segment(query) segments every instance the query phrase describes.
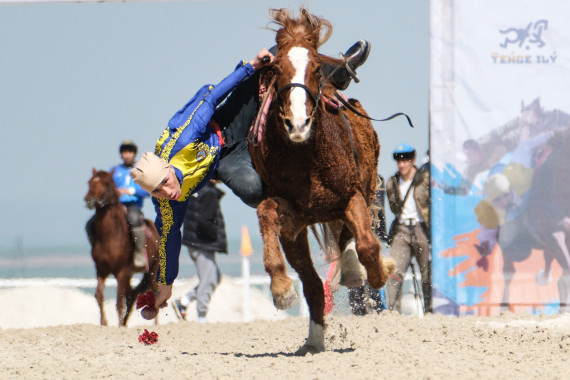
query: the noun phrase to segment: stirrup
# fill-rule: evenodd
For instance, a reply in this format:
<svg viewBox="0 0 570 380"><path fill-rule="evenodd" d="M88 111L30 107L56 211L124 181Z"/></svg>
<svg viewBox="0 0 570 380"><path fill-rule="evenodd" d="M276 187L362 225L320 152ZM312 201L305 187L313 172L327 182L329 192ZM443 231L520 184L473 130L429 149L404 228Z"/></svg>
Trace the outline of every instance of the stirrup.
<svg viewBox="0 0 570 380"><path fill-rule="evenodd" d="M344 67L349 75L355 82L355 83L359 83L360 81L360 80L356 72L352 70L352 69L348 63L349 62L345 60L344 65ZM344 58L344 57L341 53L341 57Z"/></svg>
<svg viewBox="0 0 570 380"><path fill-rule="evenodd" d="M338 53L342 61L343 59L343 66L346 70L348 74L356 83L361 82L355 70L360 66L367 60L371 47L369 42L364 40L360 40L349 48L345 53ZM351 60L356 58L360 59L356 62L350 62ZM359 57L358 54L362 54Z"/></svg>

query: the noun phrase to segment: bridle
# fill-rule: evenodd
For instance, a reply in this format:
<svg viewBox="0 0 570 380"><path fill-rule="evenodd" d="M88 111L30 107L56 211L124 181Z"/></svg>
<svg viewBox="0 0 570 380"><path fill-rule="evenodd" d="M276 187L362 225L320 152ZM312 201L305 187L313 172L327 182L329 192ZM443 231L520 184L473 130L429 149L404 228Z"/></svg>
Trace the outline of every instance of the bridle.
<svg viewBox="0 0 570 380"><path fill-rule="evenodd" d="M95 199L95 207L98 208L104 208L104 207L112 205L116 203L112 201L112 190L113 192L112 186L107 186L105 192L104 196L100 199ZM99 180L101 180L100 176L99 178L98 176ZM94 197L91 198L94 199Z"/></svg>
<svg viewBox="0 0 570 380"><path fill-rule="evenodd" d="M315 114L318 107L319 98L321 97L322 91L325 81L325 77L321 68L320 72L321 80L319 84L318 91L316 95L304 84L300 83L290 83L283 86L279 88L277 86L277 81L275 81L276 101L280 108L283 108L279 96L283 91L293 88L298 87L304 89L307 94L308 94L310 98L313 103L313 109L310 115L311 119Z"/></svg>

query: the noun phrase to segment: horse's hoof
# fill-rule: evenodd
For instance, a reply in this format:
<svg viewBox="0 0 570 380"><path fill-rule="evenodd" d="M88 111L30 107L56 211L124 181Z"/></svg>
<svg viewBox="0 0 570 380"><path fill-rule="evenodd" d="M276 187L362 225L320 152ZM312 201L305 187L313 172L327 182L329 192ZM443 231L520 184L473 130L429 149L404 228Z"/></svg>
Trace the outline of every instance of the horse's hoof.
<svg viewBox="0 0 570 380"><path fill-rule="evenodd" d="M293 285L289 290L285 295L276 297L275 295L273 298L274 304L277 309L282 310L286 310L292 307L296 304L298 297L297 293Z"/></svg>
<svg viewBox="0 0 570 380"><path fill-rule="evenodd" d="M351 288L364 286L365 282L365 277L360 271L358 272L351 271L351 272L342 271L341 276L339 282L340 285Z"/></svg>
<svg viewBox="0 0 570 380"><path fill-rule="evenodd" d="M352 239L342 254L340 263L341 267L340 279L339 281L340 285L347 287L357 287L364 286L366 275L365 277L364 267L360 264L355 247L354 239Z"/></svg>
<svg viewBox="0 0 570 380"><path fill-rule="evenodd" d="M324 352L324 346L322 347L318 347L311 345L306 345L306 344L301 347L295 352L295 356L304 356L308 354L308 353L312 354L316 354L322 352Z"/></svg>
<svg viewBox="0 0 570 380"><path fill-rule="evenodd" d="M396 269L396 265L395 261L391 258L385 258L379 263L381 264L377 267L368 268L367 272L368 274L368 282L371 287L375 289L379 289L385 285L388 280L390 275L394 273Z"/></svg>

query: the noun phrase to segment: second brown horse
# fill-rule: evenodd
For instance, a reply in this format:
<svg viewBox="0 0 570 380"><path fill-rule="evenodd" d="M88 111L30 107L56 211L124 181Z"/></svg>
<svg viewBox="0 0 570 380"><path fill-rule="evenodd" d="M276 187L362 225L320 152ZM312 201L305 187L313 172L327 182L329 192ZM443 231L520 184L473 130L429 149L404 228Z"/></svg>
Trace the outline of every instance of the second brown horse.
<svg viewBox="0 0 570 380"><path fill-rule="evenodd" d="M92 257L96 266L97 286L95 297L100 309L100 325L108 325L104 310L104 290L105 280L111 273L117 280L117 293L116 306L119 319L119 326L126 326L130 314L138 294L142 293L150 289L157 292L158 288L156 276L159 264L158 257L158 234L153 222L145 220L146 251L148 260L148 268L145 272L140 283L133 289L130 284L132 276L137 271L133 265L133 245L131 240L124 207L119 201L119 196L112 178L112 173L94 170L89 183L89 190L84 199L88 208L95 208L95 235L92 242Z"/></svg>

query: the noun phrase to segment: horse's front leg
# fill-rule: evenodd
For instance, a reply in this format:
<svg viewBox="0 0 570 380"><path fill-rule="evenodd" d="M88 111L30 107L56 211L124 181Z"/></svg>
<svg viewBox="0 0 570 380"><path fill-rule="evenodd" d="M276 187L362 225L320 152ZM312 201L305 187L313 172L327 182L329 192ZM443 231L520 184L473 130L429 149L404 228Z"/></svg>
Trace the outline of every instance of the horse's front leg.
<svg viewBox="0 0 570 380"><path fill-rule="evenodd" d="M98 273L97 276L97 286L95 294L95 297L98 305L100 309L100 324L103 326L107 326L108 324L105 314L104 309L104 295L105 277L104 277Z"/></svg>
<svg viewBox="0 0 570 380"><path fill-rule="evenodd" d="M279 236L281 232L281 224L279 216L281 210L278 203L273 198L268 198L260 203L257 209L258 218L263 242L263 258L265 269L271 279L270 289L272 294L275 307L282 310L290 309L296 302L298 297L292 280L287 276L285 261L280 249L279 242Z"/></svg>
<svg viewBox="0 0 570 380"><path fill-rule="evenodd" d="M303 290L305 298L309 307L310 317L309 333L305 343L296 353L296 355L305 355L308 353L318 353L324 351L324 333L325 329L324 318L324 309L325 305L323 284L319 276L314 267L311 257L306 227L295 237L288 236L284 234L281 235L280 240L287 259L292 268L296 270L303 285Z"/></svg>
<svg viewBox="0 0 570 380"><path fill-rule="evenodd" d="M351 198L345 211L345 222L352 233L356 241L356 250L358 254L359 261L363 264L366 270L369 285L374 288L378 289L383 286L386 282L390 273L395 270L395 265L391 261L390 265L385 265L380 255L380 245L371 230L371 218L369 210L361 193L357 192Z"/></svg>

